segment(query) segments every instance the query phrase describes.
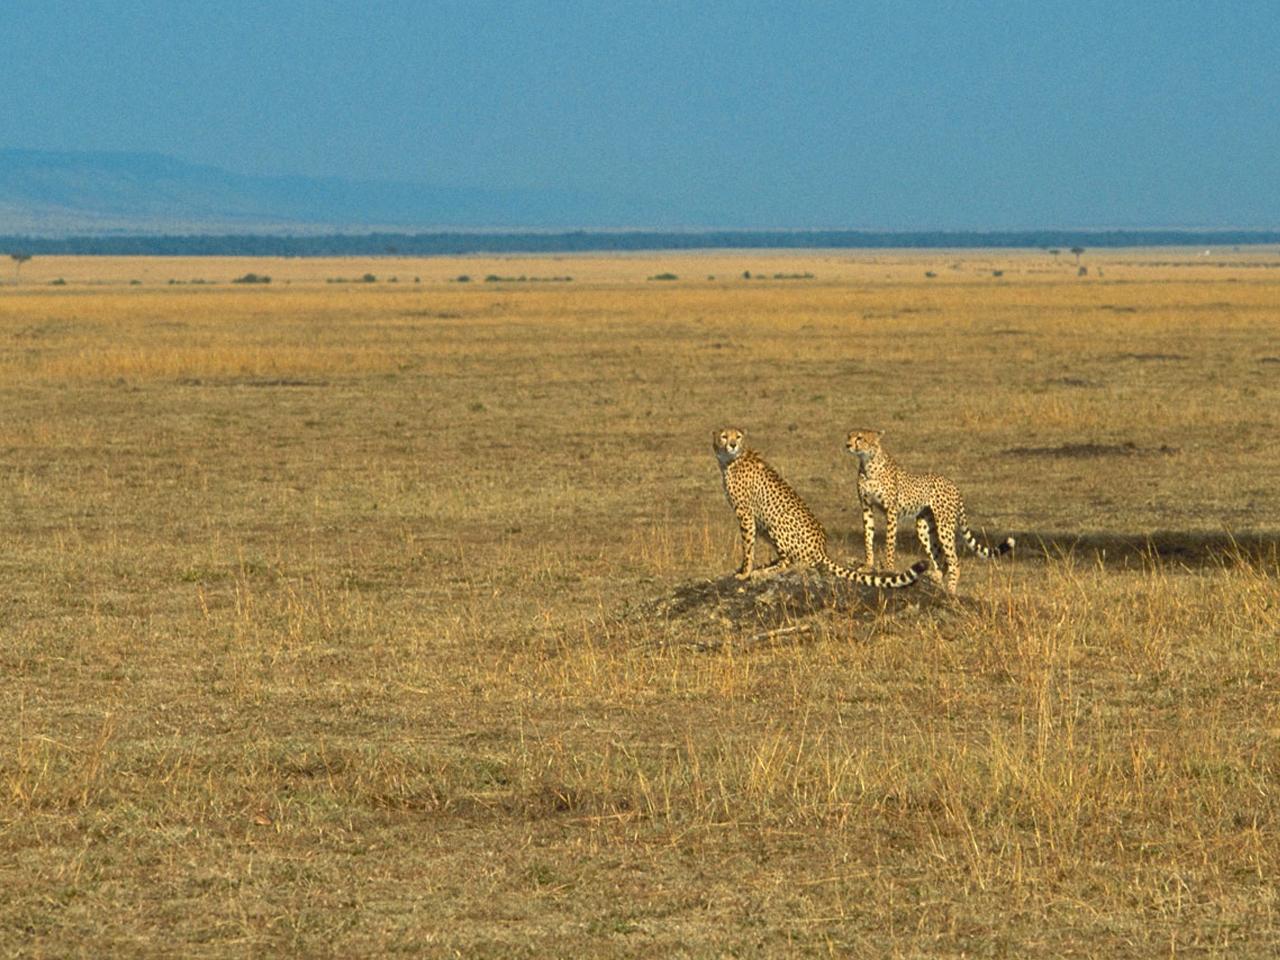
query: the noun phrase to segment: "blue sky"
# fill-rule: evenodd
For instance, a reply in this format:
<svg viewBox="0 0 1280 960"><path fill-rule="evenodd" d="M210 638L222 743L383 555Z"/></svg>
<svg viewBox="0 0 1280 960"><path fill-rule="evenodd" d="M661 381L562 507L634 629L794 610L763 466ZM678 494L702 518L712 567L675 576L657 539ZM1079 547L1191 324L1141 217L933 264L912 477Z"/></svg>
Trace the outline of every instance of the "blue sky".
<svg viewBox="0 0 1280 960"><path fill-rule="evenodd" d="M219 1L47 2L4 5L0 47L0 148L154 151L243 173L329 175L465 186L557 188L636 198L657 208L687 210L690 226L906 229L1151 226L1280 227L1280 9L1272 2L990 2L696 3Z"/></svg>

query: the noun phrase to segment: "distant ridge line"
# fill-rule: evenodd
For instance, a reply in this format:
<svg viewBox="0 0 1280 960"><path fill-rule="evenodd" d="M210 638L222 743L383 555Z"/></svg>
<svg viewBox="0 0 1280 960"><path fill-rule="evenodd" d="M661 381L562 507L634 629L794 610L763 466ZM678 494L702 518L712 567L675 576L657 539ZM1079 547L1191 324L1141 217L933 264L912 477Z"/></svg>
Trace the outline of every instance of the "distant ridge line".
<svg viewBox="0 0 1280 960"><path fill-rule="evenodd" d="M1211 247L1280 244L1280 230L1095 230L993 231L763 231L741 230L691 231L581 231L533 231L378 233L312 235L269 234L177 235L152 234L54 237L10 235L0 237L0 254L19 252L34 255L191 256L438 256L497 253L566 253L732 249L840 249L1017 248L1050 249L1192 246Z"/></svg>

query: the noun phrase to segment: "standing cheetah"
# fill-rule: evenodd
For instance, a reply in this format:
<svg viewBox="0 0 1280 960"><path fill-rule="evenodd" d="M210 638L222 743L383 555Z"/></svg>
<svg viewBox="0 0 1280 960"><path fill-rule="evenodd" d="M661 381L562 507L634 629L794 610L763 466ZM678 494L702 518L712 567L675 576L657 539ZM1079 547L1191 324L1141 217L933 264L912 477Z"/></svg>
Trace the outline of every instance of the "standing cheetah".
<svg viewBox="0 0 1280 960"><path fill-rule="evenodd" d="M713 432L713 448L720 465L725 492L739 522L744 556L736 578L747 579L752 575L754 542L758 531L776 549L777 559L755 572L762 573L783 569L793 564L814 566L840 577L866 585L884 588L904 587L915 583L927 565L919 562L909 570L898 574L878 575L855 572L832 561L826 553L826 535L822 526L803 501L775 471L754 451L745 447L743 432L732 427Z"/></svg>
<svg viewBox="0 0 1280 960"><path fill-rule="evenodd" d="M1002 555L1013 548L1015 541L1011 536L992 549L978 542L969 528L962 498L956 485L946 477L935 474L913 474L903 469L882 448L882 431L856 430L847 435L846 449L859 460L857 489L863 512L866 559L863 570L873 569L874 516L872 510L873 503L883 508L886 518L886 552L888 565L893 566L898 516L903 515L915 519L917 534L929 557L931 580L943 582L937 554L939 546L946 563L946 590L953 595L956 591L959 569L956 536L961 533L967 546L981 557L990 558ZM936 544L930 530L931 521L937 538Z"/></svg>

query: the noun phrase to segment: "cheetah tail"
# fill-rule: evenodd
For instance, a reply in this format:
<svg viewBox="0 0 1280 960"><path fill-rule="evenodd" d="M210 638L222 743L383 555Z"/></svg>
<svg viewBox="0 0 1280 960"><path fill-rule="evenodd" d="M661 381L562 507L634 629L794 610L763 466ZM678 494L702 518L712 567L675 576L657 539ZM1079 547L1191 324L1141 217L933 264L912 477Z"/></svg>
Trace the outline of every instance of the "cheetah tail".
<svg viewBox="0 0 1280 960"><path fill-rule="evenodd" d="M1013 537L1008 537L994 547L988 547L977 540L967 525L962 528L962 536L969 549L982 558L990 559L1001 556L1012 550L1016 542Z"/></svg>
<svg viewBox="0 0 1280 960"><path fill-rule="evenodd" d="M864 585L882 589L890 589L906 587L916 583L928 567L924 561L913 564L908 570L892 574L871 574L858 572L843 566L829 559L825 559L820 565L825 570L839 577Z"/></svg>

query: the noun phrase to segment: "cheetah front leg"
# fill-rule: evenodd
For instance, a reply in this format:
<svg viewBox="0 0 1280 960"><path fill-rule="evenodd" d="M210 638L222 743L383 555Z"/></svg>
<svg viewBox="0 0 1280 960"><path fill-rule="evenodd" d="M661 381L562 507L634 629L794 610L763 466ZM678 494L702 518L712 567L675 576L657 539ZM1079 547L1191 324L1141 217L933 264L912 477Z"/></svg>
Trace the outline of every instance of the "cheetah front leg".
<svg viewBox="0 0 1280 960"><path fill-rule="evenodd" d="M874 570L874 544L875 520L873 506L871 499L864 487L864 481L860 476L857 489L862 510L864 529L864 543L865 559L860 568L860 572L869 572Z"/></svg>
<svg viewBox="0 0 1280 960"><path fill-rule="evenodd" d="M886 499L885 503L886 525L886 541L885 545L886 565L888 569L894 569L895 559L898 516L899 511L897 502Z"/></svg>
<svg viewBox="0 0 1280 960"><path fill-rule="evenodd" d="M751 576L753 567L753 557L756 532L756 525L754 517L750 514L738 513L737 517L740 528L743 556L739 569L735 574L736 579L745 580Z"/></svg>

